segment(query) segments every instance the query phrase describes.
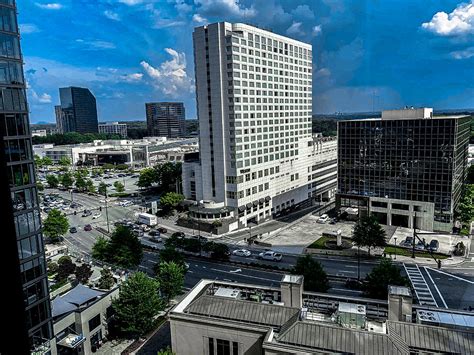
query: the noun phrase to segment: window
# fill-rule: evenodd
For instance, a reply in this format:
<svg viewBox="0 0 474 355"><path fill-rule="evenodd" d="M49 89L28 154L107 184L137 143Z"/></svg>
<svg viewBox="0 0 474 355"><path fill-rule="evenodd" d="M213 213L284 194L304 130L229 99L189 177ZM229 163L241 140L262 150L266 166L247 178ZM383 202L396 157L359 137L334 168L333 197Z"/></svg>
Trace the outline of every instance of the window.
<svg viewBox="0 0 474 355"><path fill-rule="evenodd" d="M226 340L218 339L216 339L216 355L230 355L230 341Z"/></svg>
<svg viewBox="0 0 474 355"><path fill-rule="evenodd" d="M99 326L101 322L100 315L101 314L97 314L96 316L89 320L88 324L89 326L89 330L90 332Z"/></svg>

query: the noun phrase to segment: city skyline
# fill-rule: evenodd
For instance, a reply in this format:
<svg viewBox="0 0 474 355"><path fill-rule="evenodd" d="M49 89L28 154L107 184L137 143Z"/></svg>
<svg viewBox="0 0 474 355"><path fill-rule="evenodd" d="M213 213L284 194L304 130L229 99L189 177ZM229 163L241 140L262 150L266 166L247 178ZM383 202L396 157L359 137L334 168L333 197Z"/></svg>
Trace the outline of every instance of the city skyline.
<svg viewBox="0 0 474 355"><path fill-rule="evenodd" d="M474 108L472 84L467 81L473 71L473 18L469 11L474 2L447 1L442 4L421 2L371 3L364 1L353 4L324 0L319 2L253 1L169 1L161 4L153 0L87 1L29 2L19 1L19 20L23 41L25 67L32 122L54 122L54 103L58 101L57 88L71 85L88 87L98 97L99 121L145 120L144 102L153 101L183 101L190 118L196 118L196 106L191 33L195 26L219 21L244 22L270 29L276 33L312 44L314 49L313 64L314 76L313 113L356 112L398 108L408 105L433 107L437 109ZM46 15L51 21L38 21ZM133 25L139 19L140 26ZM39 42L39 36L46 38Z"/></svg>

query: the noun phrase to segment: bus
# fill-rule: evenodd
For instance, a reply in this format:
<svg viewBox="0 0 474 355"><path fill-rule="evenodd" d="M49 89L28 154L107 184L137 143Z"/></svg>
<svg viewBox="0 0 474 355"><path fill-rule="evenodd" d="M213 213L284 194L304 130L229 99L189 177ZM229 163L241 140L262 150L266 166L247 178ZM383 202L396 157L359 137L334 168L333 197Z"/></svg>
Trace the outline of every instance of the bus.
<svg viewBox="0 0 474 355"><path fill-rule="evenodd" d="M154 215L146 213L141 213L138 215L138 219L139 223L144 224L150 226L156 226L158 223L158 219L156 215Z"/></svg>

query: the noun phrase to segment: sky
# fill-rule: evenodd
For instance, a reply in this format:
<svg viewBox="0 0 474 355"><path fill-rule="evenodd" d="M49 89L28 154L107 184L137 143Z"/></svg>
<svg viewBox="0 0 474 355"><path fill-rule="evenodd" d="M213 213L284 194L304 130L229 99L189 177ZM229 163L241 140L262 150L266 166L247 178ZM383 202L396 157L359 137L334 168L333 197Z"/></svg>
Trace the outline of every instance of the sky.
<svg viewBox="0 0 474 355"><path fill-rule="evenodd" d="M313 45L313 113L364 112L398 108L408 105L433 107L439 109L474 108L474 1L444 0L230 0L17 0L31 116L31 122L54 122L54 105L59 103L58 87L73 86L89 87L98 100L99 121L145 120L145 102L162 101L184 101L187 118L196 118L196 110L192 34L194 27L221 21L250 23Z"/></svg>

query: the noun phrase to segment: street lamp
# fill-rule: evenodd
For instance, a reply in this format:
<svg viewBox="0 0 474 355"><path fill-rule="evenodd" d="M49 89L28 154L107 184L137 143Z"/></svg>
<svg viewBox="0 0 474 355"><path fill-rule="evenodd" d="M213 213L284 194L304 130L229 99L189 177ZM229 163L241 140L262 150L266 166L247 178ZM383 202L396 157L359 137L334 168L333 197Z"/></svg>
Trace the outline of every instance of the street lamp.
<svg viewBox="0 0 474 355"><path fill-rule="evenodd" d="M358 273L357 276L358 274L357 278L359 282L360 280L360 246L358 246L358 254L357 252L358 260Z"/></svg>
<svg viewBox="0 0 474 355"><path fill-rule="evenodd" d="M394 260L396 260L397 254L397 249L398 251L397 246L397 237L394 237L395 247L395 253Z"/></svg>
<svg viewBox="0 0 474 355"><path fill-rule="evenodd" d="M107 230L110 235L109 215L108 217L108 195L107 190L106 188L105 195L105 206L106 214L107 226Z"/></svg>

